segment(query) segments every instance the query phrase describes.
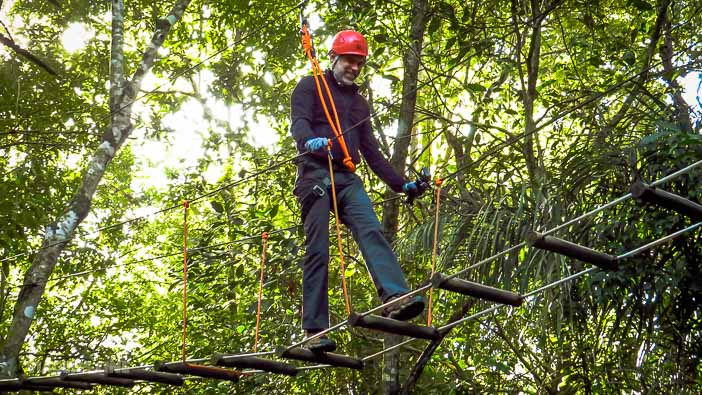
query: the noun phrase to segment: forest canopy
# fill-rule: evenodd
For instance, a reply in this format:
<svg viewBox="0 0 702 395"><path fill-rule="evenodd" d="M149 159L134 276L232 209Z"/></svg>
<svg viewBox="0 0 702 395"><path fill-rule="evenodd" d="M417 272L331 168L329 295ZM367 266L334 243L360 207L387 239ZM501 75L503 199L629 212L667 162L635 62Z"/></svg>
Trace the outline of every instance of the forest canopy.
<svg viewBox="0 0 702 395"><path fill-rule="evenodd" d="M364 164L358 170L412 288L428 285L433 271L527 296L520 306L507 306L433 288L432 323L438 328L448 326L439 340L417 340L382 353L400 340L360 328L343 327L331 333L345 355L366 359L363 369L325 368L302 370L294 377L259 373L241 377L238 383L214 380L186 380L182 393L661 393L702 392L702 236L698 217L630 197L631 184L646 183L696 204L702 203L702 3L691 1L651 0L369 1L266 1L0 1L0 374L2 378L49 376L113 366L151 366L156 362L253 352L272 352L301 340L302 259L304 240L299 207L293 195L296 149L289 131L290 95L299 79L312 73L300 41L300 14L308 19L319 62L326 69L331 38L338 30L353 29L365 35L371 52L357 82L371 109L370 123L383 155L410 181L423 166L444 181L409 206ZM365 312L380 304L351 232L344 228L342 251L331 241L330 294L332 325L347 319L337 256L346 256L346 276L353 311ZM617 257L617 270L608 270L526 243L532 230ZM188 248L187 336L183 345L183 270L185 234ZM256 327L264 232L268 234L258 339ZM173 387L139 382L132 392L172 394ZM96 387L99 393L128 393L115 387Z"/></svg>

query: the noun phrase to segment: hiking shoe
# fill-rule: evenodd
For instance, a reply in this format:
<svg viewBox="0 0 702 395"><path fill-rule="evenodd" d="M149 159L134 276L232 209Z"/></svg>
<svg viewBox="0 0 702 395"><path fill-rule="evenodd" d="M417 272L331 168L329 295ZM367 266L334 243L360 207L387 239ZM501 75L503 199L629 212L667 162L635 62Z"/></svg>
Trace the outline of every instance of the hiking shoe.
<svg viewBox="0 0 702 395"><path fill-rule="evenodd" d="M320 336L320 337L309 340L306 344L306 348L315 353L332 352L336 350L336 343L325 335ZM315 334L308 334L309 337Z"/></svg>
<svg viewBox="0 0 702 395"><path fill-rule="evenodd" d="M424 298L418 295L412 297L406 298L399 302L389 306L384 309L382 315L388 318L401 321L407 321L416 317L422 313L425 307ZM403 297L401 296L396 296L390 298L387 302Z"/></svg>

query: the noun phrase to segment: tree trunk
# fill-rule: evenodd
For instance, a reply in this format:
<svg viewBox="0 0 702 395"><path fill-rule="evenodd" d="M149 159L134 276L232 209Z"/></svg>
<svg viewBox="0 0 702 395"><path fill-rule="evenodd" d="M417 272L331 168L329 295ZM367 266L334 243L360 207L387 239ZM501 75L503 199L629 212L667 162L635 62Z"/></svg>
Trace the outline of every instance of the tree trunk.
<svg viewBox="0 0 702 395"><path fill-rule="evenodd" d="M652 31L650 40L642 67L637 80L631 91L618 111L606 125L600 131L597 136L597 145L603 145L606 139L620 122L624 119L633 102L639 94L641 88L648 78L650 70L650 64L659 41L663 24L667 17L667 11L670 4L670 0L661 0L659 5L657 19Z"/></svg>
<svg viewBox="0 0 702 395"><path fill-rule="evenodd" d="M447 127L444 132L447 142L453 151L457 169L467 169L472 162L471 155L477 133L480 127L480 115L483 109L492 99L493 93L503 85L510 73L512 68L510 64L505 64L497 80L493 82L483 95L481 100L476 104L476 108L473 111L468 128L468 133L464 139L459 138L458 133L455 137ZM468 188L468 181L466 171L460 171L456 173L456 186L463 201L472 201ZM465 140L465 149L463 144Z"/></svg>
<svg viewBox="0 0 702 395"><path fill-rule="evenodd" d="M540 6L538 0L531 0L531 31L527 58L525 60L527 74L525 83L521 65L521 57L518 53L518 64L522 87L522 101L524 108L525 131L522 149L531 186L534 191L540 190L540 186L542 175L538 163L538 159L534 152L535 151L533 134L535 133L536 127L534 116L534 110L537 94L536 86L539 75L541 40L541 33L542 23L545 17L541 12ZM515 26L515 31L518 35L518 41L521 45L521 37L519 37L519 26L517 22L517 5L516 0L512 2L512 9L513 19ZM517 48L521 48L520 44Z"/></svg>
<svg viewBox="0 0 702 395"><path fill-rule="evenodd" d="M7 300L10 294L8 284L8 279L10 268L10 261L6 260L1 263L0 269L0 321L2 321L4 317Z"/></svg>
<svg viewBox="0 0 702 395"><path fill-rule="evenodd" d="M113 20L111 64L111 75L110 104L112 116L109 128L104 132L101 143L93 155L84 173L81 185L61 216L46 227L42 247L37 253L30 267L25 274L24 281L14 308L13 320L0 350L0 376L11 377L17 374L19 352L24 343L47 283L60 255L73 236L77 227L88 214L95 191L104 174L107 167L132 130L130 119L132 106L145 74L149 71L164 40L171 28L182 16L190 0L181 0L176 3L166 18L159 21L157 27L138 67L128 84L124 84L124 58L122 52L123 39L124 5L123 0L113 0Z"/></svg>
<svg viewBox="0 0 702 395"><path fill-rule="evenodd" d="M410 45L403 58L404 70L403 85L397 135L395 141L393 154L390 161L392 165L400 174L404 174L409 147L412 139L412 133L417 95L417 82L424 35L428 17L428 0L417 0L412 7L412 18L410 34ZM383 378L383 390L385 394L397 394L399 390L399 348L384 355ZM384 233L392 245L399 225L399 201L395 199L386 202L383 207L382 223ZM385 348L400 343L400 336L385 334ZM386 199L390 199L395 194L388 189L385 195Z"/></svg>
<svg viewBox="0 0 702 395"><path fill-rule="evenodd" d="M673 40L671 32L671 24L669 19L667 18L664 24L664 38L663 45L660 46L660 53L663 65L664 72L663 76L670 87L672 91L673 103L675 110L675 120L679 128L686 133L692 133L693 130L690 115L692 111L689 105L687 104L682 95L683 89L674 77L674 68L672 60L674 55L673 46Z"/></svg>
<svg viewBox="0 0 702 395"><path fill-rule="evenodd" d="M424 33L428 18L427 5L427 0L421 0L413 3L412 13L413 17L410 35L410 46L403 57L404 69L403 85L397 133L394 146L394 151L390 161L395 170L401 174L405 172L409 147L411 143L417 94L417 83ZM400 202L396 199L384 203L382 220L383 230L391 244L398 229L399 209ZM386 201L394 196L393 191L387 190L385 196Z"/></svg>

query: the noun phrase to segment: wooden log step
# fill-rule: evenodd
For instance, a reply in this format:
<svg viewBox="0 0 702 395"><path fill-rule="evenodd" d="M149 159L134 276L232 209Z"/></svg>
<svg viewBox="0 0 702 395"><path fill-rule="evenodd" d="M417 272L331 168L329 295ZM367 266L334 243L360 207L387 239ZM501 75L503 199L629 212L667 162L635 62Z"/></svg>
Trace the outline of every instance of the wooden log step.
<svg viewBox="0 0 702 395"><path fill-rule="evenodd" d="M215 354L212 358L212 364L220 366L230 367L242 369L251 369L262 370L268 372L292 376L296 376L298 372L297 368L293 365L286 363L257 357L247 356L227 356L223 354Z"/></svg>
<svg viewBox="0 0 702 395"><path fill-rule="evenodd" d="M702 205L701 205L683 197L648 185L639 180L633 183L630 188L633 197L640 201L660 206L677 212L692 219L697 222L702 221Z"/></svg>
<svg viewBox="0 0 702 395"><path fill-rule="evenodd" d="M473 282L456 278L451 278L441 273L435 273L431 280L433 288L438 288L490 301L513 306L520 306L523 302L523 298L520 294L496 288Z"/></svg>
<svg viewBox="0 0 702 395"><path fill-rule="evenodd" d="M22 389L28 389L33 386L53 388L87 389L91 389L95 386L89 383L74 381L67 381L63 380L59 377L34 378L29 377L22 380Z"/></svg>
<svg viewBox="0 0 702 395"><path fill-rule="evenodd" d="M526 236L526 240L528 244L534 247L554 252L592 264L606 270L618 270L618 265L617 258L611 255L593 250L589 248L561 239L551 236L544 235L535 231L529 231Z"/></svg>
<svg viewBox="0 0 702 395"><path fill-rule="evenodd" d="M41 392L47 392L54 393L53 390L57 387L43 385L31 384L28 383L19 378L13 378L11 379L4 379L0 380L0 391L4 392L7 391L19 391L23 390Z"/></svg>
<svg viewBox="0 0 702 395"><path fill-rule="evenodd" d="M17 391L21 389L22 389L22 382L23 381L18 378L14 378L10 379L4 379L0 380L0 391ZM49 391L53 388L51 387L46 387Z"/></svg>
<svg viewBox="0 0 702 395"><path fill-rule="evenodd" d="M48 393L54 394L58 393L54 391L55 387L42 386L42 385L27 384L25 383L18 389L14 391L29 391L40 392L45 394Z"/></svg>
<svg viewBox="0 0 702 395"><path fill-rule="evenodd" d="M362 370L364 365L362 361L359 359L339 354L331 353L316 353L306 349L297 347L289 350L283 349L278 352L281 358L291 359L321 364L325 364L337 367L344 367L358 370Z"/></svg>
<svg viewBox="0 0 702 395"><path fill-rule="evenodd" d="M392 319L375 315L369 315L365 316L352 312L348 318L348 322L350 326L377 330L388 333L416 338L431 340L438 340L440 336L437 328L418 325L407 322Z"/></svg>
<svg viewBox="0 0 702 395"><path fill-rule="evenodd" d="M135 369L131 368L127 369L116 369L113 367L107 367L105 370L105 374L110 377L145 381L178 386L182 386L184 383L184 378L179 374L156 372L144 369Z"/></svg>
<svg viewBox="0 0 702 395"><path fill-rule="evenodd" d="M103 372L92 372L76 373L62 372L60 376L61 380L69 381L84 382L104 385L124 387L131 387L135 384L134 380L122 378L109 377Z"/></svg>
<svg viewBox="0 0 702 395"><path fill-rule="evenodd" d="M241 373L237 371L211 366L201 365L184 362L176 362L162 363L162 362L155 365L156 370L162 372L183 374L201 377L238 382Z"/></svg>

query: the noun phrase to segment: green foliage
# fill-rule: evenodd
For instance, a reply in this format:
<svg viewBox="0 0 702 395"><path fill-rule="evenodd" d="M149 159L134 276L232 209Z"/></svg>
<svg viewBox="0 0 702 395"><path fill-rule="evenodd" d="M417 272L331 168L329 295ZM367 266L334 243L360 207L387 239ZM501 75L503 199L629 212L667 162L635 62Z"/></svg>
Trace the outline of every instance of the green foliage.
<svg viewBox="0 0 702 395"><path fill-rule="evenodd" d="M298 12L293 2L194 1L151 71L161 86L149 87L132 118L139 137L117 153L92 203L91 215L61 256L22 352L22 365L28 376L95 368L108 361L134 366L181 358L184 224L182 200L192 201L188 216L188 357L206 357L216 352L241 353L253 350L263 234L269 231L259 349L268 351L300 340L302 231L297 203L292 195L295 167L291 162L268 168L296 155L287 120L290 91L308 68L300 49ZM411 153L414 167L430 166L435 176L447 177L441 198L438 271L452 274L515 246L513 251L467 272L464 278L524 294L587 268L584 263L519 245L526 231L552 228L626 194L636 176L650 182L702 159L698 106L688 116L697 129L685 132L671 96L677 90L663 79L658 50L647 52L659 10L659 3L629 0L609 2L557 1L542 21L534 116L535 130L529 131L526 103L527 57L534 44L533 1L432 2L425 34ZM622 262L618 273L596 272L530 297L521 308L500 308L453 329L425 367L415 393L696 393L701 389L700 232L696 231ZM0 53L0 258L2 262L0 333L6 334L23 275L46 225L63 212L108 121L110 24L107 2L64 1L60 10L45 2L16 2L9 13L20 21L9 28L62 75L57 79L12 53ZM355 27L368 37L372 55L360 81L364 94L372 97L375 131L392 149L403 79L402 56L408 47L411 2L311 2L306 12L320 17L324 24L313 26L318 55L324 65L325 43L337 29ZM672 212L627 201L558 231L557 236L616 256L692 224L690 220ZM360 372L338 369L311 370L293 378L265 375L245 377L237 384L190 380L181 393L382 393L382 358L375 358ZM163 170L168 186L134 190L134 184L162 154L140 157L136 147L144 141L179 145L181 139L165 120L194 103L204 109L197 133L202 139L202 154L192 161ZM395 246L410 284L417 287L429 278L436 206L429 193L412 208L401 208L401 227ZM702 18L694 4L676 1L669 8L678 76L699 69ZM165 3L135 2L127 4L125 47L129 75L134 71L158 18L171 6ZM343 236L353 310L366 311L379 302L356 245ZM492 306L446 292L434 292L433 321L442 326L464 306L470 316ZM345 329L334 333L343 353L364 357L383 349L380 333ZM335 243L331 242L330 295L333 323L346 319ZM61 47L60 36L71 22L86 23L96 34L85 47L72 54ZM702 194L702 172L698 169L661 186L665 189L700 202ZM416 342L401 350L402 380L417 361L424 343ZM363 166L359 172L373 198L380 200L385 186ZM268 127L279 141L262 148L253 142ZM133 392L172 393L171 387L142 385ZM528 131L533 138L534 163L525 155ZM99 393L124 393L110 387Z"/></svg>

